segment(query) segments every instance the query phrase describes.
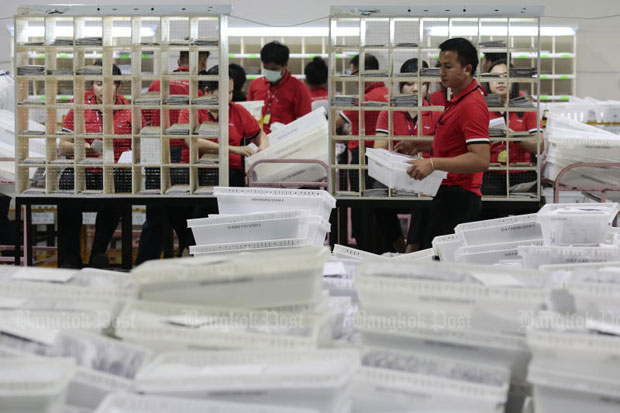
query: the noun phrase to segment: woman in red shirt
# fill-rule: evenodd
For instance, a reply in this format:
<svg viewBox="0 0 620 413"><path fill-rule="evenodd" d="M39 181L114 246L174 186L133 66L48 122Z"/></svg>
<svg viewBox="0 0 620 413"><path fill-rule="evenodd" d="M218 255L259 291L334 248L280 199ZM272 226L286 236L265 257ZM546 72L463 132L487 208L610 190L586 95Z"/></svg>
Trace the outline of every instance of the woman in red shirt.
<svg viewBox="0 0 620 413"><path fill-rule="evenodd" d="M511 164L522 164L533 165L536 161L537 143L532 141L510 142L507 146L505 141L496 141L491 143L490 154L490 164L506 165L507 161ZM494 111L489 113L490 120L504 118L507 128L513 132L523 132L536 133L539 126L536 112L514 112ZM482 195L507 195L506 180L506 171L487 171L484 175L482 187ZM490 82L487 86L487 92L497 94L505 105L507 99L511 99L520 96L518 83L512 83L509 93L507 82ZM516 169L511 165L510 176L510 186L522 183L536 181L537 177L536 171L525 171ZM506 59L501 59L494 62L488 72L499 75L507 73L508 69Z"/></svg>

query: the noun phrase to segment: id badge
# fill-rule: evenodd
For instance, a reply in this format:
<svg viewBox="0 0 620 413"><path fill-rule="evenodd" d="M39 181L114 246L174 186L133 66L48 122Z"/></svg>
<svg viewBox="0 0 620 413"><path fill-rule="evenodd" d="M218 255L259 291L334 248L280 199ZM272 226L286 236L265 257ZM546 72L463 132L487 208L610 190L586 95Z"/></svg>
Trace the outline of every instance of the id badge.
<svg viewBox="0 0 620 413"><path fill-rule="evenodd" d="M270 124L271 119L271 115L272 114L268 113L264 115L263 120L263 124L268 124L266 125Z"/></svg>

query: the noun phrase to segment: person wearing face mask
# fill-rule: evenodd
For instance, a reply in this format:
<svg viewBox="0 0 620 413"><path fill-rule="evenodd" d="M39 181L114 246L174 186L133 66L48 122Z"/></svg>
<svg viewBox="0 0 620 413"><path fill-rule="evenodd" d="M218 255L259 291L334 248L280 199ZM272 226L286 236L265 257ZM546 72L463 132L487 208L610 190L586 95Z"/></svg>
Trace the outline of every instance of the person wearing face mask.
<svg viewBox="0 0 620 413"><path fill-rule="evenodd" d="M381 218L379 227L386 234L388 243L393 245L396 250L403 243L401 229L396 210L382 209L376 212ZM428 213L427 208L419 208L412 216L408 233L406 251L407 253L419 250L424 241L424 225ZM393 119L393 136L418 136L418 111L394 111L392 115ZM422 136L433 136L441 112L433 111L421 111ZM389 120L389 115L388 111L382 111L377 121L376 130L376 135L390 135ZM411 58L404 62L400 69L400 73L418 73L418 58ZM399 85L400 93L418 95L418 82L401 82ZM429 83L423 83L421 92L422 100L422 106L432 106L428 92ZM388 140L377 140L374 147L378 149L388 149ZM422 68L429 68L427 62L422 61ZM425 158L430 157L430 152L423 152ZM398 145L400 141L394 141L392 145Z"/></svg>
<svg viewBox="0 0 620 413"><path fill-rule="evenodd" d="M276 40L265 45L261 50L261 59L264 76L253 80L250 84L247 97L248 101L263 100L264 104L262 111L262 127L266 134L271 133L272 127L275 123L287 124L311 112L311 98L307 87L300 81L293 77L287 68L289 57L289 48Z"/></svg>
<svg viewBox="0 0 620 413"><path fill-rule="evenodd" d="M82 208L65 207L61 203L58 207L58 266L68 268L81 268L83 264L80 254L80 237L82 222ZM102 268L110 264L106 254L107 248L120 219L122 211L118 208L107 207L98 209L95 226L95 233L89 261L89 265ZM130 109L113 110L114 135L132 135L132 113ZM84 133L91 134L103 134L103 115L99 109L84 110ZM103 105L104 85L102 81L92 81L90 89L84 92L84 105ZM87 168L86 173L86 190L103 190L102 168ZM114 179L115 192L130 192L127 182L131 185L131 172L115 170ZM102 157L102 138L88 138L84 144L87 157ZM131 138L113 140L113 161L117 163L122 153L131 150ZM67 168L62 173L59 182L60 189L70 190L74 189L74 173L73 168ZM73 138L62 138L59 144L59 154L72 158L76 150ZM114 105L129 105L128 100L117 92L122 82L116 81L111 85ZM75 131L74 118L74 110L70 109L63 122L63 129ZM117 66L113 65L113 75L118 76L122 74ZM94 64L100 67L103 62L99 61Z"/></svg>
<svg viewBox="0 0 620 413"><path fill-rule="evenodd" d="M411 165L407 172L414 179L423 180L435 170L448 171L448 176L444 180L429 206L429 216L425 232L425 240L422 248L430 248L434 237L453 233L455 226L461 223L478 220L481 209L481 188L483 172L487 170L490 158L489 137L489 115L484 94L473 77L478 65L478 54L476 48L466 38L453 38L445 41L439 47L440 76L442 85L452 90L452 96L437 122L435 135L431 144L425 141L402 141L395 147L398 151L409 154L427 151L432 152L429 158L410 161Z"/></svg>
<svg viewBox="0 0 620 413"><path fill-rule="evenodd" d="M529 141L516 142L512 140L507 147L506 142L498 141L491 144L490 163L504 165L508 162L512 164L520 163L531 164L535 161L535 156L537 152L537 143ZM504 118L507 128L513 132L523 132L536 133L538 129L537 112L508 112L499 111L490 113L490 119ZM484 174L482 193L486 195L507 195L506 171L489 171ZM519 83L512 83L509 91L507 82L488 82L487 92L499 95L504 105L507 100L520 96ZM522 183L536 181L537 177L536 171L526 171L515 169L510 169L510 186ZM507 61L501 59L494 62L489 69L490 73L500 76L506 74L508 70Z"/></svg>

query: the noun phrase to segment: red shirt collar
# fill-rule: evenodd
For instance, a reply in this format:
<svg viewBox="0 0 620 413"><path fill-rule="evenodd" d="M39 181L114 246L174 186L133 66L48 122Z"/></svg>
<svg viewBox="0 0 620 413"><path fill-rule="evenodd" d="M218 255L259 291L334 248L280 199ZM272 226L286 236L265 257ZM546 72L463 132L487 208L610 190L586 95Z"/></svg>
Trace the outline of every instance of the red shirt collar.
<svg viewBox="0 0 620 413"><path fill-rule="evenodd" d="M175 70L173 71L175 72L189 72L189 67L187 66L180 66Z"/></svg>
<svg viewBox="0 0 620 413"><path fill-rule="evenodd" d="M463 90L456 96L452 96L452 97L448 102L448 104L455 104L459 102L462 98L477 89L483 90L478 85L475 79L473 79L471 83Z"/></svg>
<svg viewBox="0 0 620 413"><path fill-rule="evenodd" d="M367 84L365 88L365 93L369 93L371 90L384 86L384 83L382 82L375 82L373 83Z"/></svg>

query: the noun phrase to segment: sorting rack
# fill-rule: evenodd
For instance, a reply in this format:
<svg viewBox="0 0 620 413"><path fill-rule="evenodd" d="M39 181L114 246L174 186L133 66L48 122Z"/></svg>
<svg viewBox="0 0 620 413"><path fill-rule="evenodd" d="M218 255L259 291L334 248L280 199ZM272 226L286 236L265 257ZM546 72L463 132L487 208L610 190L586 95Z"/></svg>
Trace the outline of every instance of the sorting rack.
<svg viewBox="0 0 620 413"><path fill-rule="evenodd" d="M16 126L16 161L17 193L28 195L187 195L210 192L211 186L228 184L228 104L226 98L213 105L192 105L192 100L198 96L198 81L218 81L220 95L228 96L227 72L223 71L217 76L199 76L199 53L210 52L208 66L228 67L228 45L227 26L231 5L206 6L125 6L64 6L60 7L34 6L19 8L15 20ZM198 122L198 109L220 110L218 137L221 146L217 162L201 163L197 145L198 136L192 133ZM170 124L170 111L189 110L190 135L171 135L165 133ZM168 105L169 85L179 81L189 85L189 102L181 105ZM161 124L159 133L146 137L140 134L143 126L142 116L149 111L160 114ZM87 134L84 125L86 110L98 110L103 119L102 133ZM131 111L131 130L129 134L115 134L114 113L122 110ZM99 105L85 104L84 93L94 81L103 83L103 102ZM157 104L141 105L136 103L153 81L159 81L161 92ZM117 163L112 155L114 142L124 138L131 156L127 163ZM189 147L189 163L179 163L172 151L171 140L184 140ZM44 140L46 147L46 158L29 159L29 143L33 140ZM95 158L84 149L84 143L93 138L102 139L102 158ZM44 55L43 74L25 75L18 73L18 68L36 63ZM74 109L75 125L73 133L62 134L61 124L69 109ZM45 184L34 188L28 174L32 168L44 168ZM116 80L125 83L118 92L125 95L129 105L115 105L112 85ZM94 64L98 60L102 60L102 73L98 75L80 75L77 69ZM189 52L189 72L175 72L180 51ZM74 143L73 155L61 157L58 147L61 139L71 139ZM207 169L219 170L218 181L205 183L198 176ZM37 120L45 125L45 130L36 134L26 133L29 119ZM60 185L59 180L68 167L74 169L73 185ZM94 188L86 186L92 170L102 175L102 184ZM112 63L119 64L122 76L112 76ZM48 71L67 70L59 75ZM148 171L151 175L151 185L147 185ZM84 41L99 36L101 41ZM144 153L147 146L152 153ZM147 145L147 138L154 144Z"/></svg>
<svg viewBox="0 0 620 413"><path fill-rule="evenodd" d="M528 53L539 74L541 70L540 55L540 17L543 13L543 7L478 7L451 9L434 6L353 7L333 6L331 10L329 52L329 81L330 105L337 94L356 95L360 102L359 106L330 106L330 192L340 198L386 198L380 196L363 196L366 189L364 174L368 167L364 157L365 140L388 140L390 150L395 141L419 139L431 141L434 136L424 136L422 124L418 119L418 135L414 137L393 136L393 112L406 110L416 115L424 112L443 111L443 106L419 106L422 101L421 89L425 82L431 85L439 83L439 77L422 75L422 65L418 64L418 72L405 76L397 76L401 64L406 60L413 57L426 61L431 68L435 66L439 44L448 38L460 36L469 38L481 53L507 53L512 56L517 54ZM506 195L487 197L487 199L506 201L536 201L540 199L540 168L537 164L514 165L491 165L489 171L505 172L507 186ZM365 84L382 81L389 89L389 102L395 96L400 94L399 82L415 82L418 86L418 106L411 107L385 106L369 106L363 104ZM513 196L509 189L508 180L511 170L536 172L537 179L536 192L526 197ZM390 132L388 136L366 136L363 113L388 111ZM359 136L337 135L334 120L340 111L358 111ZM477 75L478 84L493 81L524 84L538 95L540 88L540 76L524 77L510 77L510 61L506 77L497 78ZM358 141L360 150L357 164L336 164L336 143L347 143L352 140ZM339 71L335 56L345 52L360 55L359 75L350 76ZM519 43L515 43L510 31L525 27L537 33L527 47ZM524 137L507 133L507 137L491 138L491 143L529 140L536 143L540 154L540 134L538 130L535 135ZM355 191L339 186L339 176L357 171L359 190ZM363 61L369 52L379 59L379 70L365 71ZM539 112L539 101L535 99L534 108L517 108L506 105L498 109L508 112ZM479 48L481 42L503 40L506 47L498 48ZM359 37L341 36L340 32L349 34L351 30L358 30ZM431 199L426 197L408 195L399 198ZM387 198L395 198L394 191L389 190Z"/></svg>

